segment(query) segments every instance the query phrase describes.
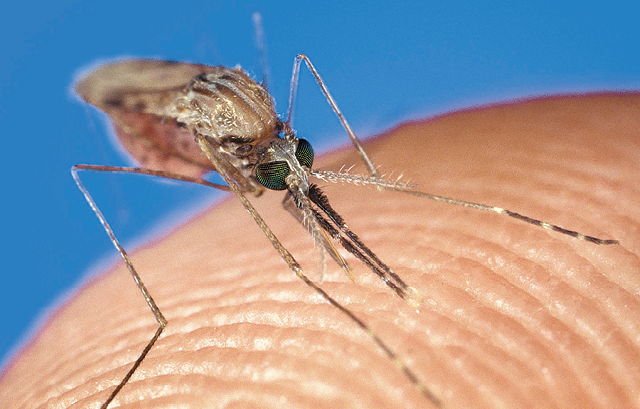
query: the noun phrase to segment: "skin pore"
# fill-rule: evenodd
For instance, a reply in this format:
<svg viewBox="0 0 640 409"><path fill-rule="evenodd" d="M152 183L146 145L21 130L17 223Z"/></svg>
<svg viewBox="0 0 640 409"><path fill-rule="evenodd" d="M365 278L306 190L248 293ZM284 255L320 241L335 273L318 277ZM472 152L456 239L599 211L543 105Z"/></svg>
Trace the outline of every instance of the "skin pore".
<svg viewBox="0 0 640 409"><path fill-rule="evenodd" d="M423 191L464 200L494 205L600 238L620 240L620 245L600 246L536 227L504 216L365 187L319 182L334 208L369 247L425 299L418 310L393 293L361 263L347 255L357 283L351 282L329 257L322 278L320 258L309 235L281 206L282 192L269 192L251 201L312 280L368 324L389 345L448 408L480 407L561 408L640 408L640 207L638 203L640 164L640 94L595 94L544 98L463 111L402 126L364 145L382 173L416 185ZM110 407L142 408L189 407L428 408L429 403L362 330L295 277L236 199L231 197L162 238L132 253L132 260L169 323L156 345ZM123 376L155 331L157 323L120 261L115 269L91 281L55 313L32 342L11 362L0 378L0 402L7 407L97 408ZM352 148L319 157L314 167L335 170L358 163L349 173L364 172Z"/></svg>

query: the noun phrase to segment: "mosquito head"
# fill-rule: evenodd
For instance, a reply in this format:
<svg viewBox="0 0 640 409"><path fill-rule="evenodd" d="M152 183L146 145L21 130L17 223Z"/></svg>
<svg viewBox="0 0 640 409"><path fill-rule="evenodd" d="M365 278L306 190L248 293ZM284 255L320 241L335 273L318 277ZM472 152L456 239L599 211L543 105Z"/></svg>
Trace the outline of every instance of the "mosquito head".
<svg viewBox="0 0 640 409"><path fill-rule="evenodd" d="M294 189L306 193L309 188L308 176L313 163L314 155L313 150L309 142L303 139L299 139L291 134L286 134L284 138L278 137L274 139L266 149L262 153L259 161L255 168L255 176L259 183L269 189L276 190Z"/></svg>

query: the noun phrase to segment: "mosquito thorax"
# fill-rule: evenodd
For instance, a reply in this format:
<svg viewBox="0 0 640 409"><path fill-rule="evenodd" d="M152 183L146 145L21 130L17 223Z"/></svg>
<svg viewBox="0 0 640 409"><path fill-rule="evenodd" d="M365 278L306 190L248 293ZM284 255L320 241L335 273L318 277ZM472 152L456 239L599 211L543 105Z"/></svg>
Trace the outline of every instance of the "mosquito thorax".
<svg viewBox="0 0 640 409"><path fill-rule="evenodd" d="M254 80L240 67L230 68L219 66L212 71L196 76L188 86L186 94L177 105L177 121L184 124L193 132L212 138L223 152L238 157L246 157L254 150L256 146L273 137L281 126L271 97L266 89Z"/></svg>

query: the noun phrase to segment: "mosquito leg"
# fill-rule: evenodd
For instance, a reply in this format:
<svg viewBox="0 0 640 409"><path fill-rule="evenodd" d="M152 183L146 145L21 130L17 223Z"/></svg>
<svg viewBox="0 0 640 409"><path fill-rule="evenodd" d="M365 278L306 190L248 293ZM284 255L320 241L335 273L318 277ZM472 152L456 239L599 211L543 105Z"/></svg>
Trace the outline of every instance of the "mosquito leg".
<svg viewBox="0 0 640 409"><path fill-rule="evenodd" d="M86 170L99 172L132 173L152 176L185 182L199 184L225 191L231 191L228 186L212 183L204 179L186 176L169 172L143 168L127 167L114 166L94 165L78 164L73 167L73 169L80 170Z"/></svg>
<svg viewBox="0 0 640 409"><path fill-rule="evenodd" d="M318 72L307 56L303 54L298 54L294 60L293 71L291 80L289 104L287 119L287 124L292 127L293 117L293 109L295 102L297 91L298 80L301 62L304 61L306 65L318 83L325 97L347 132L353 144L367 168L370 175L374 177L379 177L379 174L375 166L364 149L360 141L348 123Z"/></svg>
<svg viewBox="0 0 640 409"><path fill-rule="evenodd" d="M222 157L202 135L197 134L196 139L202 150L216 168L247 211L289 267L299 279L323 297L326 301L339 310L369 335L372 340L382 349L387 356L403 373L408 380L436 407L442 407L442 402L419 380L417 376L391 348L362 320L355 315L352 311L345 307L307 277L299 264L288 250L284 247L240 189L224 167L218 166L221 162ZM300 197L305 196L298 192Z"/></svg>
<svg viewBox="0 0 640 409"><path fill-rule="evenodd" d="M406 193L415 196L432 200L475 209L479 210L492 212L507 216L542 228L548 230L553 231L573 237L577 239L590 242L599 245L617 245L620 241L613 239L603 239L588 235L540 220L529 217L500 207L465 201L431 194L412 189L416 186L403 183L390 181L375 177L369 177L361 175L352 175L348 173L325 171L312 171L312 175L324 181L350 183L357 185L364 185L375 186L387 190Z"/></svg>
<svg viewBox="0 0 640 409"><path fill-rule="evenodd" d="M101 408L105 409L129 380L140 365L167 325L167 321L156 304L137 272L127 253L118 240L108 222L87 190L81 182L77 171L86 170L100 172L113 172L134 173L199 184L226 191L230 190L228 186L221 185L212 183L200 178L195 178L163 171L158 171L142 168L119 167L109 166L79 164L71 168L73 178L89 205L96 215L108 235L110 240L119 253L155 317L158 324L158 329L134 363L132 367L125 376L111 393L106 401L102 404Z"/></svg>
<svg viewBox="0 0 640 409"><path fill-rule="evenodd" d="M71 172L74 180L91 208L95 213L110 239L122 258L137 285L150 308L158 324L158 329L146 346L131 368L102 405L101 408L106 409L109 404L129 380L143 361L147 354L161 334L167 324L167 321L156 304L137 272L124 248L120 244L108 222L87 190L82 184L78 175L78 170L87 169L91 169L86 167L79 167L73 166Z"/></svg>
<svg viewBox="0 0 640 409"><path fill-rule="evenodd" d="M294 115L294 109L297 96L297 92L299 76L301 60L297 57L296 57L293 64L292 75L290 83L290 89L288 106L286 120L286 124L291 128L293 127Z"/></svg>
<svg viewBox="0 0 640 409"><path fill-rule="evenodd" d="M592 236L586 235L576 231L571 230L543 221L525 216L515 212L495 206L491 206L478 203L468 202L450 198L429 194L418 191L406 189L390 189L397 190L416 196L456 205L492 212L508 216L536 226L570 236L580 240L586 241L600 245L617 245L620 241L613 239L602 239Z"/></svg>
<svg viewBox="0 0 640 409"><path fill-rule="evenodd" d="M252 14L252 21L253 21L256 39L256 46L258 49L260 56L260 62L262 67L263 75L261 85L268 91L268 79L270 75L268 68L267 57L266 43L264 40L264 32L262 24L262 17L260 13L256 12Z"/></svg>

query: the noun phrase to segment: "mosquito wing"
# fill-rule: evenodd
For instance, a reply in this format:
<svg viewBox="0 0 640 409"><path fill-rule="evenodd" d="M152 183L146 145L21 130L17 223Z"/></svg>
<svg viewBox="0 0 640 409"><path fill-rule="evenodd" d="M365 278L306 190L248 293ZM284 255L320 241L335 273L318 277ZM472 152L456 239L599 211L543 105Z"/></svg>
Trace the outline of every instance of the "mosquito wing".
<svg viewBox="0 0 640 409"><path fill-rule="evenodd" d="M200 75L219 71L223 67L214 67L198 64L146 59L131 59L111 62L100 66L84 74L74 85L75 91L82 99L103 111L110 117L116 135L123 148L143 167L154 170L160 170L195 177L199 177L215 169L194 140L194 135L190 130L180 126L176 120L176 102L183 96L194 79Z"/></svg>

